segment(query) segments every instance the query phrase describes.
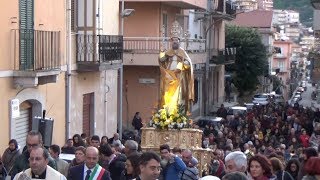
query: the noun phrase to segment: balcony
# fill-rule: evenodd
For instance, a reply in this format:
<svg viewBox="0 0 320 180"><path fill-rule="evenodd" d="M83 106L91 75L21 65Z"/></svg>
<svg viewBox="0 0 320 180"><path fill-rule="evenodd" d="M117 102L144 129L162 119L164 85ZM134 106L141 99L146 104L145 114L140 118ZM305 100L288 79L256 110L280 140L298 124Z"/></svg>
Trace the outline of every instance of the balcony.
<svg viewBox="0 0 320 180"><path fill-rule="evenodd" d="M154 37L124 37L124 65L147 65L158 66L158 59L159 53L161 49L169 49L171 46L170 38ZM206 49L205 51L206 39L182 39L180 43L180 47L182 47L187 52L191 59L193 63L202 63L202 61L205 61Z"/></svg>
<svg viewBox="0 0 320 180"><path fill-rule="evenodd" d="M207 0L137 0L125 0L125 2L135 2L133 3L142 2L160 2L167 5L177 7L184 9L201 9L205 10L207 7Z"/></svg>
<svg viewBox="0 0 320 180"><path fill-rule="evenodd" d="M76 57L77 67L77 71L82 72L103 71L112 68L118 67L121 65L123 58L123 36L113 35L91 35L77 34L76 39L76 44L77 46L76 51L77 59Z"/></svg>
<svg viewBox="0 0 320 180"><path fill-rule="evenodd" d="M282 59L284 60L288 57L283 54L277 53L276 55L275 53L273 57L277 59Z"/></svg>
<svg viewBox="0 0 320 180"><path fill-rule="evenodd" d="M218 19L233 20L235 18L236 10L236 6L234 6L232 2L224 2L224 0L215 0L215 3L214 3L216 7L213 8L213 10L212 14L213 18Z"/></svg>
<svg viewBox="0 0 320 180"><path fill-rule="evenodd" d="M223 50L219 50L215 49L211 50L213 55L211 59L210 60L210 64L223 65L231 64L235 63L236 55L236 48L227 48Z"/></svg>
<svg viewBox="0 0 320 180"><path fill-rule="evenodd" d="M61 42L60 31L47 31L28 29L12 29L11 32L12 47L13 49L12 54L14 65L13 78L14 76L14 86L18 88L26 88L49 83L53 83L57 82L57 77L60 73L61 61Z"/></svg>

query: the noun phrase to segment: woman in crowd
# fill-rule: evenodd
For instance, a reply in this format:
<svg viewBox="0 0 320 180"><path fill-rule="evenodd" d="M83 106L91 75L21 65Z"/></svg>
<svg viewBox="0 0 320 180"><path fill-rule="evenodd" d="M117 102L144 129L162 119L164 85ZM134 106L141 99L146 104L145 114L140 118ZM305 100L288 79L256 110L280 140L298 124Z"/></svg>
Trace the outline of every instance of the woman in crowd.
<svg viewBox="0 0 320 180"><path fill-rule="evenodd" d="M250 158L248 165L248 171L253 179L254 180L267 180L274 179L273 175L272 174L271 164L267 157L258 154Z"/></svg>
<svg viewBox="0 0 320 180"><path fill-rule="evenodd" d="M292 176L287 172L283 170L284 168L283 169L283 164L277 157L273 157L269 159L271 160L270 161L272 166L273 174L276 176L277 180L294 180Z"/></svg>
<svg viewBox="0 0 320 180"><path fill-rule="evenodd" d="M16 159L21 153L19 148L18 145L17 141L15 139L11 139L9 142L9 146L5 151L2 156L2 161L9 175L11 175L11 171L13 166Z"/></svg>
<svg viewBox="0 0 320 180"><path fill-rule="evenodd" d="M82 146L85 147L85 143L84 142L79 134L75 134L72 139L73 139L73 146L76 147Z"/></svg>
<svg viewBox="0 0 320 180"><path fill-rule="evenodd" d="M300 164L299 160L294 158L293 158L288 161L288 162L285 170L292 176L294 180L298 180L298 175Z"/></svg>
<svg viewBox="0 0 320 180"><path fill-rule="evenodd" d="M102 135L101 140L100 146L106 144L108 144L108 137L107 136L103 136Z"/></svg>
<svg viewBox="0 0 320 180"><path fill-rule="evenodd" d="M304 180L319 180L320 178L320 158L318 157L311 157L306 163L304 168L306 175L301 179Z"/></svg>
<svg viewBox="0 0 320 180"><path fill-rule="evenodd" d="M139 172L139 159L140 155L136 154L134 154L129 156L128 155L125 165L125 169L121 174L120 180L130 180L134 179L138 176Z"/></svg>
<svg viewBox="0 0 320 180"><path fill-rule="evenodd" d="M305 149L304 148L303 155L303 160L302 160L298 175L298 178L299 180L302 179L302 178L305 174L304 167L307 162L309 159L309 158L313 157L317 157L318 155L317 151L314 148L310 147Z"/></svg>
<svg viewBox="0 0 320 180"><path fill-rule="evenodd" d="M76 148L75 153L75 157L71 162L69 168L69 169L74 166L79 165L83 163L84 163L85 159L85 149L86 151L85 147L81 146L80 146Z"/></svg>

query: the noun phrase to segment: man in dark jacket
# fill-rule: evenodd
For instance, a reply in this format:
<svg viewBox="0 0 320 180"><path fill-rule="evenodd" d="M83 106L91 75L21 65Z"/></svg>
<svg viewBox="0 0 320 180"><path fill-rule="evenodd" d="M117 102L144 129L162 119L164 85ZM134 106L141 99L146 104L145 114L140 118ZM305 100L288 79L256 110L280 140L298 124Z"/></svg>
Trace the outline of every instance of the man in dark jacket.
<svg viewBox="0 0 320 180"><path fill-rule="evenodd" d="M19 156L18 156L12 169L12 177L13 177L18 173L29 168L30 168L29 163L29 161L30 153L33 148L42 147L43 147L42 140L42 136L39 132L31 131L30 131L27 136L26 141L26 145L27 149ZM52 167L52 168L56 170L56 164L52 157L49 157L48 160L48 165Z"/></svg>
<svg viewBox="0 0 320 180"><path fill-rule="evenodd" d="M111 148L108 144L104 144L99 147L99 149L101 156L101 160L103 161L107 161L108 163L107 167L103 167L105 168L108 170L109 170L111 178L117 180L115 179L120 179L122 171L126 170L125 169L126 156L122 154L117 155L113 153L112 149Z"/></svg>
<svg viewBox="0 0 320 180"><path fill-rule="evenodd" d="M99 152L97 148L92 146L91 146L86 149L86 153L85 154L86 158L85 163L74 167L70 168L67 179L70 180L79 180L86 179L84 180L92 179L107 180L111 180L109 173L109 172L98 164L99 158Z"/></svg>

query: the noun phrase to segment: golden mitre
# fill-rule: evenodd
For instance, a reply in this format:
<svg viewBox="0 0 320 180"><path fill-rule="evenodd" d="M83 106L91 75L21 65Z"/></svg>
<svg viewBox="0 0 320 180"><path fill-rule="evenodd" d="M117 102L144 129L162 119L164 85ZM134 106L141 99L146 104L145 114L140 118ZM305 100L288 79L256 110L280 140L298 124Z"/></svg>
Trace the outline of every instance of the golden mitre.
<svg viewBox="0 0 320 180"><path fill-rule="evenodd" d="M181 26L180 25L176 19L172 24L171 31L170 30L171 34L170 38L177 38L182 39L183 35L183 30Z"/></svg>

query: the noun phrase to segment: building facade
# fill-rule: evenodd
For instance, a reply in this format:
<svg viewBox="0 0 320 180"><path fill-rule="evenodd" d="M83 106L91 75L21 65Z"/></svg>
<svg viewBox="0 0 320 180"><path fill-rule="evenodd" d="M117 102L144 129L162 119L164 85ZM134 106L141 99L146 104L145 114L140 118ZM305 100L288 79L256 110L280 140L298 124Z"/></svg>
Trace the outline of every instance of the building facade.
<svg viewBox="0 0 320 180"><path fill-rule="evenodd" d="M250 11L258 9L258 0L233 0L234 6L238 9L236 10L245 11Z"/></svg>
<svg viewBox="0 0 320 180"><path fill-rule="evenodd" d="M64 144L65 138L65 83L66 53L65 47L66 41L66 21L65 14L66 6L65 1L59 0L38 1L26 0L15 1L0 2L1 6L2 15L0 20L2 24L0 35L1 39L0 68L0 85L1 101L2 107L0 111L2 122L1 130L2 136L0 143L0 153L8 146L9 139L16 139L21 147L25 146L26 135L33 125L32 121L35 116L43 117L43 110L46 110L45 116L54 119L52 143ZM49 12L45 7L51 7Z"/></svg>
<svg viewBox="0 0 320 180"><path fill-rule="evenodd" d="M273 0L258 0L258 9L269 10L273 10Z"/></svg>
<svg viewBox="0 0 320 180"><path fill-rule="evenodd" d="M70 87L66 98L68 106L69 120L67 121L68 129L67 133L69 137L77 133L86 133L89 137L95 134L101 136L106 135L109 137L117 132L119 112L119 101L118 97L120 72L123 56L123 39L119 32L119 22L115 20L120 19L119 2L115 1L91 0L93 1L71 1L72 9L70 21L71 25L69 34L71 37L69 42L70 44L69 67L67 88Z"/></svg>
<svg viewBox="0 0 320 180"><path fill-rule="evenodd" d="M194 85L195 93L195 97L192 109L192 117L196 118L210 112L215 105L224 101L224 64L209 64L209 56L214 54L209 54L209 49L216 52L225 49L224 36L224 17L227 8L224 0L219 0L215 5L205 0L197 0L161 1L157 0L151 1L143 1L125 0L125 9L135 9L135 14L124 19L124 77L123 81L124 85L123 98L123 129L131 129L131 121L136 111L140 112L144 123L149 122L152 113L158 109L160 81L160 72L158 60L160 49L170 49L170 30L174 21L178 21L184 34L181 38L181 47L185 49L192 60L195 79ZM216 12L215 15L209 16L205 13L206 8ZM220 20L211 25L209 18L216 18ZM207 42L210 38L210 44ZM140 28L143 27L143 32Z"/></svg>
<svg viewBox="0 0 320 180"><path fill-rule="evenodd" d="M285 99L289 99L290 97L289 98L290 71L291 67L290 66L290 62L292 54L292 49L293 43L290 41L274 41L274 47L276 47L280 49L280 52L274 54L273 57L273 64L272 68L274 73L275 71L277 75L282 82L282 85L284 86L281 87L282 93Z"/></svg>

